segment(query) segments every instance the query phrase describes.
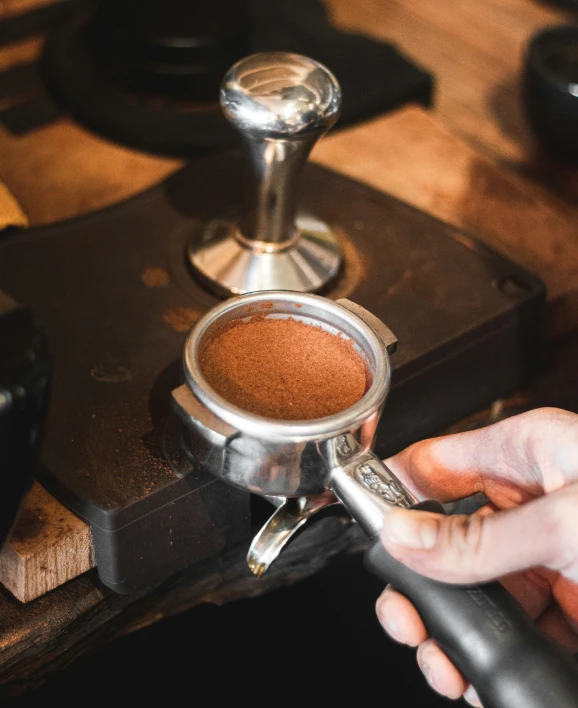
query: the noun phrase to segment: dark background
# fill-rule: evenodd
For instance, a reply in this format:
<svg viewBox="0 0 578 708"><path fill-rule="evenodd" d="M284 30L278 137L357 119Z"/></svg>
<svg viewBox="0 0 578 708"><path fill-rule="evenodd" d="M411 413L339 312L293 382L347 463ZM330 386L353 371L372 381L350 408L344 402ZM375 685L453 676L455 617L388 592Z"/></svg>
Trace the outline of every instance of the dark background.
<svg viewBox="0 0 578 708"><path fill-rule="evenodd" d="M314 577L256 599L239 601L222 606L204 605L131 634L86 655L67 669L52 676L46 684L36 691L3 703L8 708L35 708L41 705L116 705L129 700L131 706L185 702L189 706L247 702L259 705L282 703L308 706L315 703L362 706L448 708L450 702L437 696L427 685L417 666L414 650L396 644L385 635L375 617L374 604L382 588L381 583L364 571L360 555L337 558L324 570Z"/></svg>

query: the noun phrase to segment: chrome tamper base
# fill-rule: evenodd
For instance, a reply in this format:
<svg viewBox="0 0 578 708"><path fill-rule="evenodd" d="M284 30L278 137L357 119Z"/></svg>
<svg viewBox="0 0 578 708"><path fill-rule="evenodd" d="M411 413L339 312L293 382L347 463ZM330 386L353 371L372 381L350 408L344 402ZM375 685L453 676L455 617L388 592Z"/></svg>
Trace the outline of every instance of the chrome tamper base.
<svg viewBox="0 0 578 708"><path fill-rule="evenodd" d="M274 52L252 55L235 64L224 77L220 95L221 105L226 116L242 136L248 168L245 180L243 209L238 220L217 219L209 223L193 236L188 248L188 259L194 271L209 288L221 296L264 290L286 290L312 292L319 290L338 274L342 258L339 242L326 224L312 216L297 213L297 195L299 175L316 141L333 126L339 115L341 104L341 92L335 77L322 65L308 58L291 53Z"/></svg>

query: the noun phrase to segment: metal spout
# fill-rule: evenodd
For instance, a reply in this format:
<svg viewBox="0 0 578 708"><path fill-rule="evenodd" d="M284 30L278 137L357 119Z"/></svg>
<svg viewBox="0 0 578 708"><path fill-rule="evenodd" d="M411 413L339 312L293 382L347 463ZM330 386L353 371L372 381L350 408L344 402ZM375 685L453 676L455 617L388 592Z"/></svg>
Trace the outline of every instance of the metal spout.
<svg viewBox="0 0 578 708"><path fill-rule="evenodd" d="M247 557L247 561L249 568L254 575L261 577L267 570L283 549L309 520L321 511L341 504L332 492L323 492L321 494L285 499L255 537L250 547Z"/></svg>

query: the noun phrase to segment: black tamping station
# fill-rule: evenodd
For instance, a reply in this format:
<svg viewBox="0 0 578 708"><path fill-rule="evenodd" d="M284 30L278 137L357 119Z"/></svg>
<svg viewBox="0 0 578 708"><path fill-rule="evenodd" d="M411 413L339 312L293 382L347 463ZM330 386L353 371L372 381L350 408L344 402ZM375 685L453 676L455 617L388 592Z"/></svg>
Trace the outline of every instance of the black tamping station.
<svg viewBox="0 0 578 708"><path fill-rule="evenodd" d="M181 356L186 329L225 297L249 291L287 289L352 300L388 324L400 342L394 357L391 394L377 433L376 454L384 458L516 388L536 370L544 349L545 287L538 279L458 230L380 192L306 161L315 141L329 129L339 113L340 91L329 71L315 62L296 55L271 53L244 60L227 73L220 93L224 113L243 138L244 152L203 157L144 194L90 216L6 236L0 246L0 281L4 289L34 312L48 336L53 356L52 395L42 451L41 481L51 493L90 524L98 573L104 585L125 594L157 584L177 570L218 556L234 544L248 544L251 534L250 494L223 483L203 469L181 444L182 427L170 407L171 392L182 382ZM267 93L292 97L300 106L299 120L292 114L263 124ZM163 273L157 281L145 274Z"/></svg>

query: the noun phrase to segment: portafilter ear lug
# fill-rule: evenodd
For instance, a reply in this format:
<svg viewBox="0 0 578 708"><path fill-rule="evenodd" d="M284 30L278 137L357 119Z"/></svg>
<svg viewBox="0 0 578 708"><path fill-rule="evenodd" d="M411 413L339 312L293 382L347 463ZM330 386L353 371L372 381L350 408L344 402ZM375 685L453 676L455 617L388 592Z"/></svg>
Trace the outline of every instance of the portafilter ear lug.
<svg viewBox="0 0 578 708"><path fill-rule="evenodd" d="M336 303L354 314L364 321L369 326L370 326L382 341L389 354L393 354L397 348L398 339L395 335L381 320L361 306L347 299L343 298L337 300Z"/></svg>
<svg viewBox="0 0 578 708"><path fill-rule="evenodd" d="M206 438L215 444L223 445L237 434L237 430L216 416L194 396L187 384L183 384L171 392L171 406L183 423L190 428L200 430Z"/></svg>

